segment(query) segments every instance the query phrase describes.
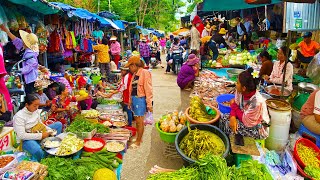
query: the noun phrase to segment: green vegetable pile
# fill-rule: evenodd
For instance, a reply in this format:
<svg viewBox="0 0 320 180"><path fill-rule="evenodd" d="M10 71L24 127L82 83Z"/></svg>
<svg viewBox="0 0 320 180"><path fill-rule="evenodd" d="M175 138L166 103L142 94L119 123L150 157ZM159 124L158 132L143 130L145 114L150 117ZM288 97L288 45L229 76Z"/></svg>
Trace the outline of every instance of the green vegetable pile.
<svg viewBox="0 0 320 180"><path fill-rule="evenodd" d="M206 107L202 101L200 97L196 96L195 96L191 98L190 102L190 106L189 113L192 118L198 121L202 122L206 122L211 120L215 117L217 112L214 110L213 109L213 114L208 114L206 108Z"/></svg>
<svg viewBox="0 0 320 180"><path fill-rule="evenodd" d="M78 114L75 118L75 119L66 130L68 132L76 133L85 132L90 132L96 128L98 133L107 133L109 132L109 128L103 125L98 123L96 124L92 123L86 119L83 115Z"/></svg>
<svg viewBox="0 0 320 180"><path fill-rule="evenodd" d="M320 168L315 167L311 166L306 166L304 170L305 173L313 178L318 180L319 178L320 180Z"/></svg>
<svg viewBox="0 0 320 180"><path fill-rule="evenodd" d="M231 179L244 180L254 180L258 179L263 180L273 180L272 176L269 173L267 168L264 164L260 164L258 161L254 160L245 160L247 161L242 161L241 164L240 168L236 169L234 166L232 167L233 175Z"/></svg>
<svg viewBox="0 0 320 180"><path fill-rule="evenodd" d="M208 154L218 155L222 155L224 153L225 149L224 143L220 137L215 134L211 132L197 129L192 130L188 127L189 128L189 132L182 140L179 145L180 149L184 152L183 153L192 159L197 160L202 158Z"/></svg>
<svg viewBox="0 0 320 180"><path fill-rule="evenodd" d="M116 100L111 100L104 98L98 98L97 101L99 104L105 104L114 105L118 104L118 101Z"/></svg>
<svg viewBox="0 0 320 180"><path fill-rule="evenodd" d="M178 180L234 180L272 180L273 178L269 173L265 165L261 164L254 160L242 161L240 169L238 169L234 166L228 167L225 159L219 156L211 155L210 154L188 167L183 168L178 170L174 172L166 172L154 174L150 175L146 180L167 180L171 179Z"/></svg>
<svg viewBox="0 0 320 180"><path fill-rule="evenodd" d="M119 166L123 161L116 157L116 153L112 153L105 150L95 153L91 153L83 152L81 159L74 160L69 158L50 157L42 160L41 163L48 166L48 175L45 180L71 180L69 179L85 180L92 179L95 171L102 168L108 168L113 170Z"/></svg>

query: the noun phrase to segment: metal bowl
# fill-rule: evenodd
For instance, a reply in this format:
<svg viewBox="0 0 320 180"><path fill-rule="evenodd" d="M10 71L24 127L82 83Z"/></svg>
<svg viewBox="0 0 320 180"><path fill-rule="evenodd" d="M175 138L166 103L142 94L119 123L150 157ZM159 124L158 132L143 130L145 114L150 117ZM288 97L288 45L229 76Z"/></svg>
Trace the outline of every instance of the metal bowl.
<svg viewBox="0 0 320 180"><path fill-rule="evenodd" d="M271 92L271 90L276 88L277 89L281 92L281 87L282 86L278 86L270 85L264 88L264 89L266 93L275 98L277 98L281 96L281 93L279 94L275 94ZM284 86L284 91L283 96L285 97L289 97L291 95L291 91L285 87Z"/></svg>
<svg viewBox="0 0 320 180"><path fill-rule="evenodd" d="M304 82L299 82L301 83L298 83L299 90L300 90L304 92L312 93L314 91L318 89L318 86L313 84Z"/></svg>
<svg viewBox="0 0 320 180"><path fill-rule="evenodd" d="M245 70L239 69L229 69L225 72L227 72L228 76L230 79L236 77L238 77L239 74Z"/></svg>
<svg viewBox="0 0 320 180"><path fill-rule="evenodd" d="M51 147L45 146L45 143L48 141L57 141L61 143L61 139L57 137L48 137L46 138L41 141L41 145L45 148L50 149L59 147L60 145L55 147Z"/></svg>

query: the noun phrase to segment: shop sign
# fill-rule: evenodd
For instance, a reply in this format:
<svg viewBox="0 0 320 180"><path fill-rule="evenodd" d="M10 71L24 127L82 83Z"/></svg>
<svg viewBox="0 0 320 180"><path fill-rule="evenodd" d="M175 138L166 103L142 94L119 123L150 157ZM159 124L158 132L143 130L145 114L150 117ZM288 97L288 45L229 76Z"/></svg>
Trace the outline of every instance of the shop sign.
<svg viewBox="0 0 320 180"><path fill-rule="evenodd" d="M301 11L294 11L294 18L301 18Z"/></svg>
<svg viewBox="0 0 320 180"><path fill-rule="evenodd" d="M295 28L297 29L301 29L302 28L303 20L301 19L295 19Z"/></svg>
<svg viewBox="0 0 320 180"><path fill-rule="evenodd" d="M10 145L10 133L7 134L0 139L0 150L4 150L8 148Z"/></svg>

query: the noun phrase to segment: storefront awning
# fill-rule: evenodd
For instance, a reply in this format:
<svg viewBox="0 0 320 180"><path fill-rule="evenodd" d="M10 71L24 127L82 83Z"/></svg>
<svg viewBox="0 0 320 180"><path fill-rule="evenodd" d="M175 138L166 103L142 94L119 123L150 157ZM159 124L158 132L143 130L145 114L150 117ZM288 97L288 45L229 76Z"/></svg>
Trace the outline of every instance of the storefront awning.
<svg viewBox="0 0 320 180"><path fill-rule="evenodd" d="M60 8L43 0L7 0L15 4L19 4L20 5L25 6L40 13L45 15L54 14L58 13L60 10Z"/></svg>
<svg viewBox="0 0 320 180"><path fill-rule="evenodd" d="M260 4L254 5L248 4L243 0L223 0L219 1L215 0L203 0L203 3L199 5L199 10L204 11L222 11L233 10L246 9L264 6L266 4ZM272 0L271 4L281 3L283 1L281 0Z"/></svg>

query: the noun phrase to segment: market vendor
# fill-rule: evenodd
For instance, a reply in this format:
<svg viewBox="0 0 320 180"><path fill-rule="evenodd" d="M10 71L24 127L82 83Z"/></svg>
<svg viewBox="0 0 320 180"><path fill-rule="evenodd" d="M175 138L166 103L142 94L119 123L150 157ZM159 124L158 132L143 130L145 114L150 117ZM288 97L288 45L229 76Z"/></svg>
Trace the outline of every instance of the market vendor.
<svg viewBox="0 0 320 180"><path fill-rule="evenodd" d="M270 76L266 75L262 78L268 83L272 83L280 85L283 83L283 79L284 67L285 63L288 58L287 56L286 58L286 53L288 49L285 45L278 50L278 52L277 57L279 61L276 61L273 66L273 69ZM292 85L293 77L293 65L289 62L288 62L286 67L285 82L285 87L290 91L294 90L293 89Z"/></svg>
<svg viewBox="0 0 320 180"><path fill-rule="evenodd" d="M37 90L35 91L37 91L35 95L39 98L40 101L39 108L47 111L51 108L51 100L49 100L49 99L45 93L43 93L43 88L39 87L35 89Z"/></svg>
<svg viewBox="0 0 320 180"><path fill-rule="evenodd" d="M61 122L64 126L65 128L66 124L67 126L68 120L72 120L75 116L77 114L78 110L76 107L71 107L70 104L72 102L79 102L92 97L88 96L71 96L69 95L69 91L66 87L65 85L61 84L59 88L61 93L61 94L57 96L52 100L52 104L51 108L49 112L49 117L51 118L55 118L56 120Z"/></svg>
<svg viewBox="0 0 320 180"><path fill-rule="evenodd" d="M105 93L105 89L101 86L99 86L97 87L98 91L96 93L97 98L111 98L116 92L117 91L113 91L110 93L109 94Z"/></svg>
<svg viewBox="0 0 320 180"><path fill-rule="evenodd" d="M121 59L120 52L121 54L121 48L120 44L117 40L117 37L116 36L112 36L110 39L111 43L110 47L110 51L112 56L112 58L117 67L118 67L120 59Z"/></svg>
<svg viewBox="0 0 320 180"><path fill-rule="evenodd" d="M32 159L39 161L45 157L46 153L42 149L39 141L50 136L53 132L52 129L56 130L59 135L62 130L62 125L60 122L56 122L46 127L41 121L40 114L42 110L38 109L40 104L40 100L36 95L32 94L27 94L25 100L26 104L24 108L16 113L13 119L13 124L14 130L17 136L17 139L22 141L22 148L26 151L32 155Z"/></svg>
<svg viewBox="0 0 320 180"><path fill-rule="evenodd" d="M310 63L313 58L320 50L320 44L315 41L311 40L312 34L311 32L306 32L303 36L304 40L303 41L299 43L299 48L300 48L297 52L297 57L300 62L305 63Z"/></svg>
<svg viewBox="0 0 320 180"><path fill-rule="evenodd" d="M304 105L302 106L300 115L302 123L307 129L316 134L320 135L320 90L318 89L311 93L308 99Z"/></svg>
<svg viewBox="0 0 320 180"><path fill-rule="evenodd" d="M221 45L219 44L223 44L225 48L231 49L223 37L223 36L229 31L225 30L225 28L221 28L218 34L215 35L211 37L210 41L209 39L208 45L211 50L213 54L212 56L212 60L216 60L219 54L218 47L216 47Z"/></svg>
<svg viewBox="0 0 320 180"><path fill-rule="evenodd" d="M123 108L126 113L127 111L128 119L128 125L131 126L132 126L133 117L133 113L132 112L130 108L129 110L129 98L130 100L129 92L129 88L131 84L132 76L133 76L132 73L129 72L129 68L125 68L125 65L127 64L124 64L120 67L121 71L121 75L122 77L120 85L118 89L119 92L122 92L123 102Z"/></svg>
<svg viewBox="0 0 320 180"><path fill-rule="evenodd" d="M260 59L262 63L262 65L260 69L259 76L259 77L270 76L272 72L273 68L272 56L265 50L266 51L261 52L259 55Z"/></svg>
<svg viewBox="0 0 320 180"><path fill-rule="evenodd" d="M133 112L134 116L134 120L136 121L137 134L137 138L135 143L131 145L131 148L135 148L139 147L142 141L144 130L144 117L146 113L146 109L149 112L153 112L153 99L152 82L152 78L151 74L148 70L144 69L144 64L139 56L133 56L129 58L128 62L125 66L125 68L129 68L130 71L133 75L130 88L129 86L129 93L131 98L129 100L130 108Z"/></svg>
<svg viewBox="0 0 320 180"><path fill-rule="evenodd" d="M240 18L238 17L236 18L237 26L237 32L239 36L239 40L241 41L241 49L244 50L244 49L249 50L249 42L250 40L248 34L247 29L243 23L242 23Z"/></svg>
<svg viewBox="0 0 320 180"><path fill-rule="evenodd" d="M258 139L264 139L268 137L268 132L266 124L270 121L265 100L262 96L257 89L259 82L259 78L258 73L251 68L250 68L245 71L239 74L238 79L236 86L235 99L231 100L230 103L231 110L230 115L223 115L220 123L220 127L225 133L229 134L231 133L240 134L243 136L252 137Z"/></svg>
<svg viewBox="0 0 320 180"><path fill-rule="evenodd" d="M195 54L190 54L186 63L182 66L177 78L177 82L178 86L182 89L189 90L193 87L193 82L194 84L195 77L199 76L199 60L196 56Z"/></svg>
<svg viewBox="0 0 320 180"><path fill-rule="evenodd" d="M19 30L19 32L21 39L12 34L8 28L3 24L0 27L1 30L7 33L10 38L15 46L17 50L22 51L20 50L25 50L22 59L27 59L22 63L23 67L20 70L22 75L24 75L25 86L25 90L26 94L34 93L35 89L34 85L36 80L37 80L38 74L38 60L37 58L39 54L39 51L38 38L35 34L26 32L22 30Z"/></svg>
<svg viewBox="0 0 320 180"><path fill-rule="evenodd" d="M109 51L108 40L105 38L103 38L101 44L95 45L93 47L94 50L97 51L98 57L99 66L102 77L108 77L110 73L110 58Z"/></svg>

